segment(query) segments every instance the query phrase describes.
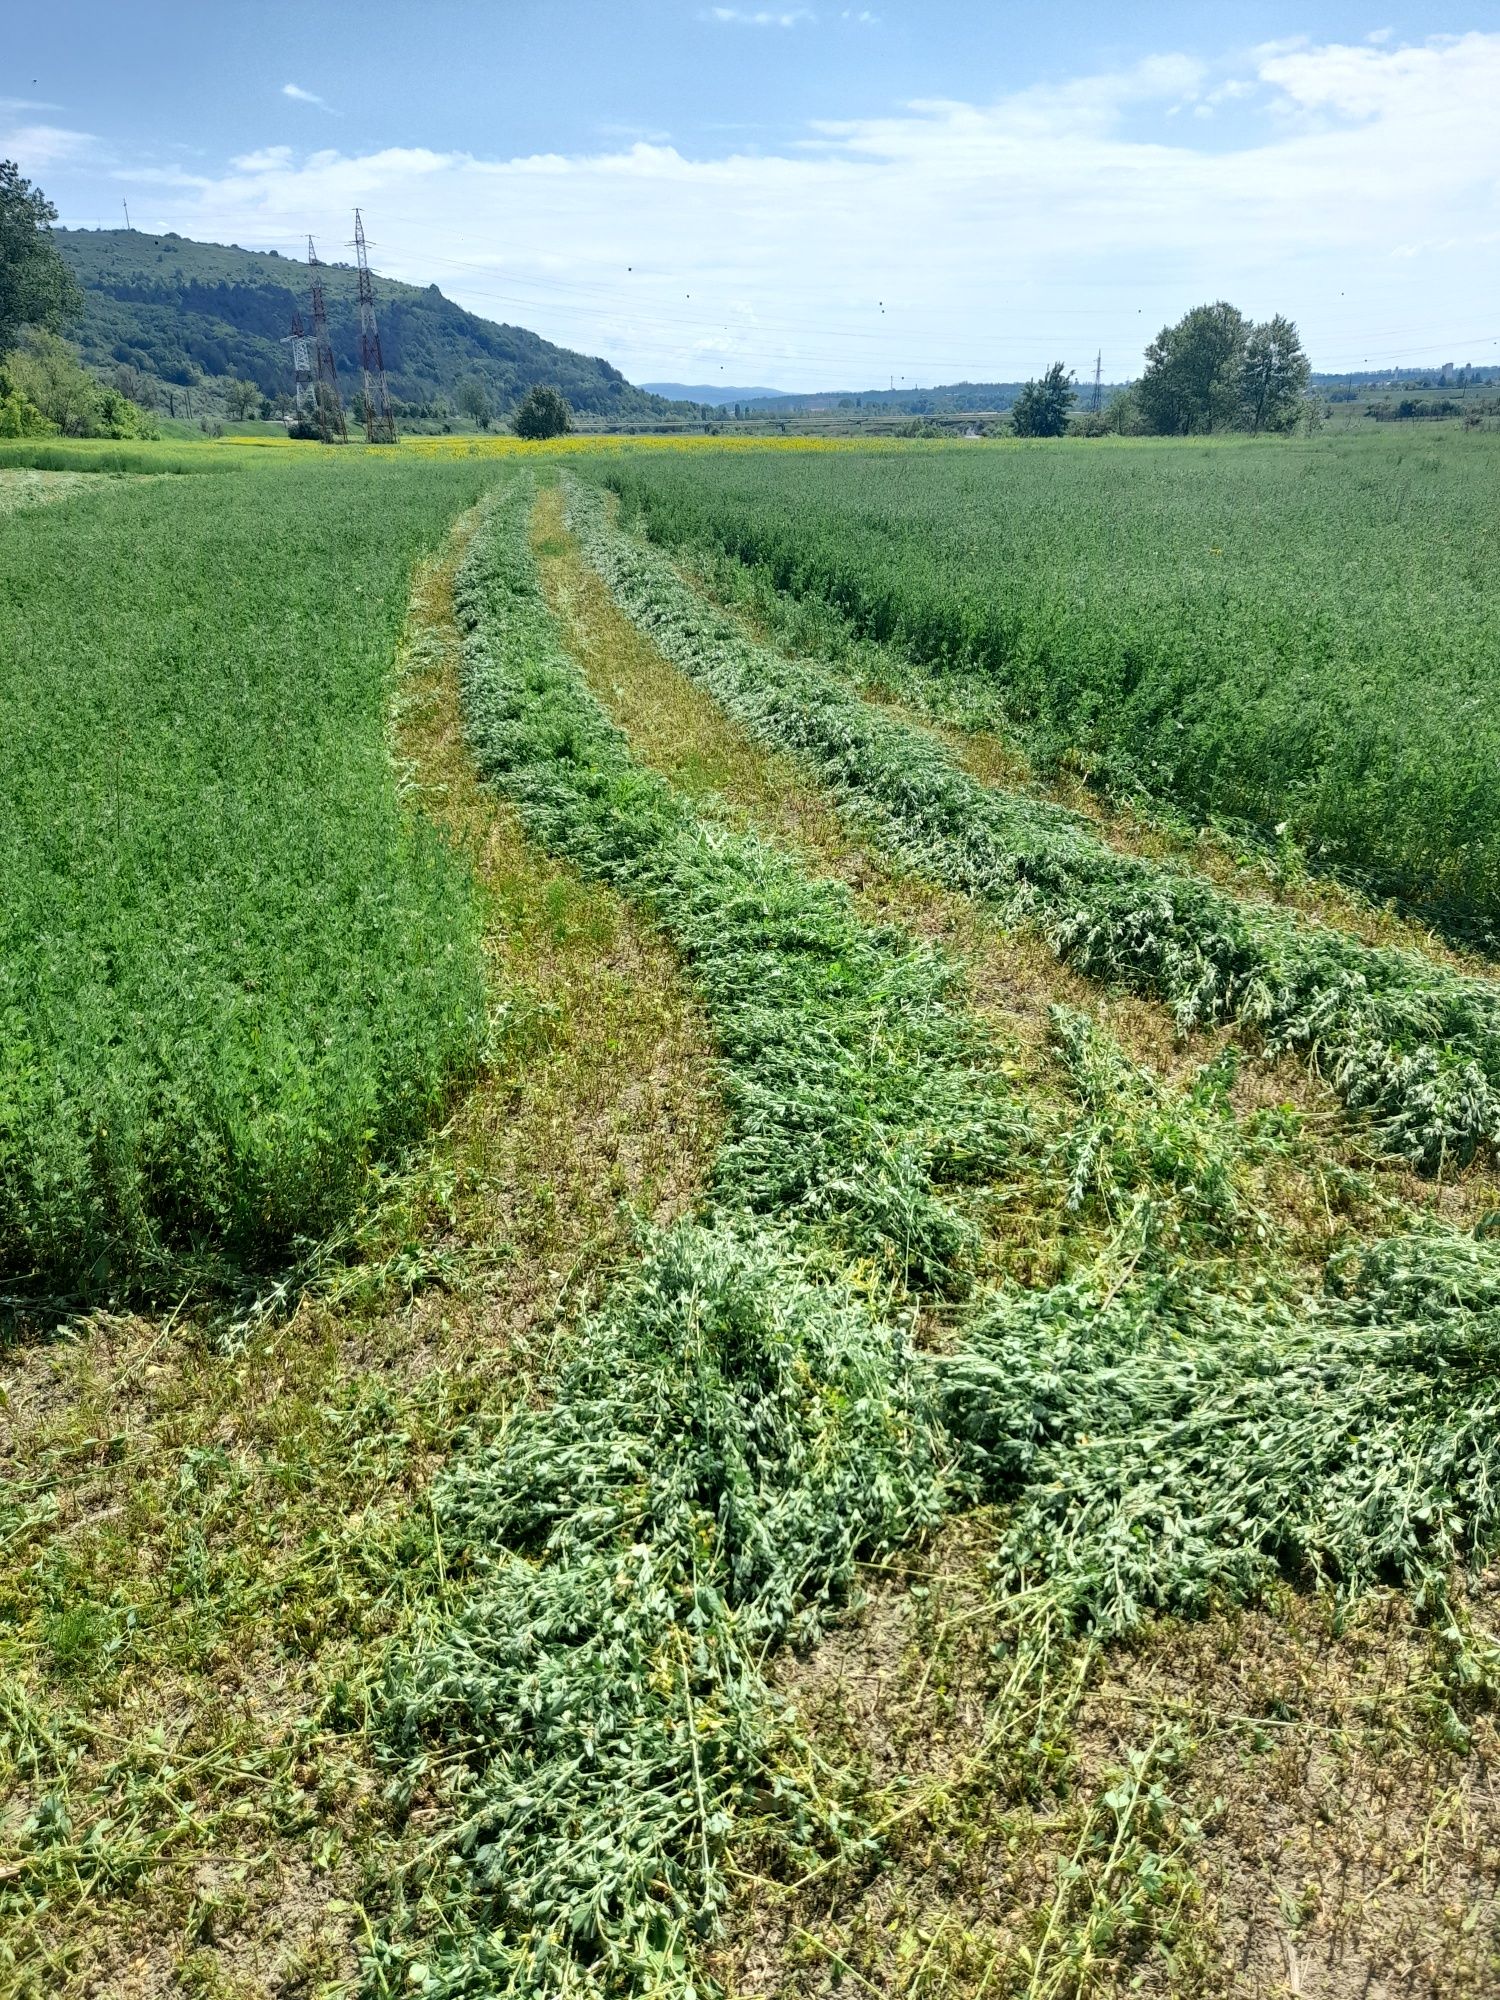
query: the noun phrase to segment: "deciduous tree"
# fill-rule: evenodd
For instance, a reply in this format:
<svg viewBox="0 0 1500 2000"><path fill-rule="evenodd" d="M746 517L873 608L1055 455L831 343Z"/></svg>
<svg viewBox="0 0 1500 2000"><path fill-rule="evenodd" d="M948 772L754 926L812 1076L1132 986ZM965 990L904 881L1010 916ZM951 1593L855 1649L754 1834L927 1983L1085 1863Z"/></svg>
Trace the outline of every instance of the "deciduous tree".
<svg viewBox="0 0 1500 2000"><path fill-rule="evenodd" d="M227 413L232 420L243 420L253 417L257 411L261 400L258 385L248 378L231 378L225 389L225 404Z"/></svg>
<svg viewBox="0 0 1500 2000"><path fill-rule="evenodd" d="M1252 431L1286 432L1296 425L1310 377L1310 365L1293 322L1279 315L1251 330L1246 346L1240 389L1241 423Z"/></svg>
<svg viewBox="0 0 1500 2000"><path fill-rule="evenodd" d="M0 356L13 349L23 326L59 332L80 314L83 303L81 291L63 263L50 231L57 211L41 190L25 179L14 161L0 159Z"/></svg>
<svg viewBox="0 0 1500 2000"><path fill-rule="evenodd" d="M493 409L484 384L471 376L460 383L456 395L457 407L482 430L487 430L493 419Z"/></svg>
<svg viewBox="0 0 1500 2000"><path fill-rule="evenodd" d="M560 390L550 386L534 385L518 405L512 419L512 425L516 435L527 439L538 440L564 435L571 430L571 411Z"/></svg>
<svg viewBox="0 0 1500 2000"><path fill-rule="evenodd" d="M1062 362L1055 362L1040 380L1027 380L1012 409L1012 427L1016 435L1027 437L1059 437L1066 431L1069 412L1076 398L1071 376Z"/></svg>
<svg viewBox="0 0 1500 2000"><path fill-rule="evenodd" d="M1226 301L1192 308L1175 326L1164 327L1146 351L1146 368L1136 390L1138 404L1151 430L1161 434L1185 434L1229 428L1239 415L1242 370L1251 327L1244 315Z"/></svg>

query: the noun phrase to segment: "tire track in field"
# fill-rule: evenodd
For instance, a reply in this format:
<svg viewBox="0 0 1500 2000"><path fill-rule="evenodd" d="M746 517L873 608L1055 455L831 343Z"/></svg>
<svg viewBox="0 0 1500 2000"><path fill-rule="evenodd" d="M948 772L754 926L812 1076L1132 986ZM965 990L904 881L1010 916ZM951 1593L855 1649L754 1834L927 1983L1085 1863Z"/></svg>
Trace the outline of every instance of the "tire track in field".
<svg viewBox="0 0 1500 2000"><path fill-rule="evenodd" d="M518 1052L502 1064L460 1108L449 1144L499 1150L512 1198L534 1204L541 1188L574 1263L589 1256L590 1232L621 1242L618 1206L624 1200L658 1223L688 1212L704 1185L721 1126L711 1035L672 949L615 894L542 854L528 842L513 809L480 784L464 739L457 675L459 640L452 604L453 577L475 524L470 516L459 544L417 580L418 629L432 637L412 655L399 699L396 753L408 762L417 799L470 863L485 900L487 957L506 1020L517 1021ZM503 1230L498 1217L485 1226L480 1242Z"/></svg>

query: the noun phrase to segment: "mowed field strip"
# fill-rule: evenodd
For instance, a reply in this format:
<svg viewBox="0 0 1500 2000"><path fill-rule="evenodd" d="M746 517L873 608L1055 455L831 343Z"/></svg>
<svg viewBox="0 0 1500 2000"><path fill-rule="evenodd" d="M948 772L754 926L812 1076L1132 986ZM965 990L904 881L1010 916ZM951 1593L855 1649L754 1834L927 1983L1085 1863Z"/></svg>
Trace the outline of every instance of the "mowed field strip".
<svg viewBox="0 0 1500 2000"><path fill-rule="evenodd" d="M849 477L889 480L911 548L963 453L570 447L323 456L205 447L199 473L93 483L13 514L22 613L56 568L144 536L165 579L187 505L205 557L248 579L210 651L210 591L137 634L86 700L81 663L23 715L60 649L97 661L102 596L27 632L0 691L22 723L33 825L89 729L122 751L68 786L76 833L3 856L33 915L8 937L0 1189L27 1234L8 1236L4 1591L0 1993L675 1996L1487 1993L1500 1965L1490 1768L1500 1667L1488 1563L1500 1529L1500 1003L1473 906L1441 942L1301 845L1067 758L1017 707L1002 658L869 619L823 562L837 542L895 590L866 526L837 527ZM335 604L273 588L282 535L311 508L344 543ZM1156 533L1173 459L1098 458L1131 537ZM800 489L816 560L783 575L775 548L731 540ZM1270 506L1285 467L1227 445L1219 501ZM92 956L92 1013L62 1010L61 908ZM994 481L1033 513L1036 454L998 450L960 481ZM948 576L947 499L912 576ZM1215 478L1198 447L1179 455L1186 491Z"/></svg>

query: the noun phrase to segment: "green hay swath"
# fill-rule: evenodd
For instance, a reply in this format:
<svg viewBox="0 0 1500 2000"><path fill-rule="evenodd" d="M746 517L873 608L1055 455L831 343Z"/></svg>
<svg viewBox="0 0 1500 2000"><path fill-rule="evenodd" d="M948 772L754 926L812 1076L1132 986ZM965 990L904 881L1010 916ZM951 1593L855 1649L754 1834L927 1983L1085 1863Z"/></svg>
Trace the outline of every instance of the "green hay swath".
<svg viewBox="0 0 1500 2000"><path fill-rule="evenodd" d="M1500 992L1484 981L1462 978L1412 953L1373 946L1285 911L1238 901L1186 871L1111 850L1074 816L1031 798L986 787L963 770L935 738L860 699L829 671L754 642L686 585L668 558L609 524L600 492L570 484L570 520L586 554L626 611L677 667L704 686L755 738L804 757L842 809L915 870L1038 924L1062 959L1091 976L1163 998L1183 1030L1230 1020L1253 1033L1268 1055L1290 1050L1309 1057L1354 1111L1368 1114L1387 1147L1430 1169L1500 1142Z"/></svg>
<svg viewBox="0 0 1500 2000"><path fill-rule="evenodd" d="M1220 1079L1206 1074L1177 1115L1073 1017L1058 1017L1061 1047L1085 1112L1080 1146L1064 1164L1077 1203L1153 1195L1177 1220L1143 1237L1142 1274L1112 1297L1084 1278L1036 1295L1010 1290L976 1307L954 1357L935 1364L913 1354L903 1305L917 1289L964 1299L974 1252L964 1184L1007 1169L1057 1178L1059 1161L991 1090L974 1029L950 1006L948 969L894 933L861 927L841 889L813 882L764 844L702 824L662 780L639 767L559 646L526 544L526 482L489 514L460 576L467 712L476 757L540 841L638 900L677 942L709 1006L731 1115L708 1215L644 1237L641 1261L584 1326L545 1401L462 1448L431 1497L446 1573L432 1628L393 1669L384 1727L412 1782L442 1782L447 1823L406 1879L367 1968L372 1992L524 1996L701 1995L695 1947L714 1930L736 1832L768 1817L809 1865L868 1851L868 1830L829 1806L763 1671L773 1646L810 1642L849 1596L859 1562L914 1536L965 1493L1001 1498L1012 1510L995 1604L1013 1662L993 1740L1024 1756L1013 1720L1080 1683L1061 1656L1158 1608L1193 1610L1254 1594L1287 1569L1349 1588L1388 1572L1439 1598L1448 1567L1493 1545L1500 1437L1494 1364L1500 1262L1488 1248L1437 1237L1389 1243L1334 1271L1325 1301L1211 1289L1174 1256L1235 1238L1237 1161Z"/></svg>

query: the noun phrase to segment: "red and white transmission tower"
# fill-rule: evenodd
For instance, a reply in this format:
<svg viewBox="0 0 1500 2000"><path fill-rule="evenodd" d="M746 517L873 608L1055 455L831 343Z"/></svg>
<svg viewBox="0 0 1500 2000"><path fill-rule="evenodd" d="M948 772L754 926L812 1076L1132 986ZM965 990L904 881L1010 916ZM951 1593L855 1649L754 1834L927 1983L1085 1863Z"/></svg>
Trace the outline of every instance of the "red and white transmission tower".
<svg viewBox="0 0 1500 2000"><path fill-rule="evenodd" d="M355 235L352 246L356 251L361 339L361 362L363 374L363 405L367 440L370 444L398 442L393 409L387 386L373 299L373 291L361 213L358 207L355 212Z"/></svg>
<svg viewBox="0 0 1500 2000"><path fill-rule="evenodd" d="M308 236L308 254L316 381L314 391L318 426L324 443L347 442L347 429L328 330L326 308L319 272L321 268L312 239Z"/></svg>

